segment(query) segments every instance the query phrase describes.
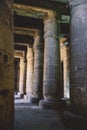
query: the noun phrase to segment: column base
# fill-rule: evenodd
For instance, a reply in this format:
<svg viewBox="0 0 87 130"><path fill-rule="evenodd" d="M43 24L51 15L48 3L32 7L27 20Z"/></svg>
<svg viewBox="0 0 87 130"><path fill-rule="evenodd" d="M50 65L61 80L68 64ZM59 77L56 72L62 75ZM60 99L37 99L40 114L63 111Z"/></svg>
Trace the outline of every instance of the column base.
<svg viewBox="0 0 87 130"><path fill-rule="evenodd" d="M30 103L34 104L38 104L39 102L42 98L38 97L30 97Z"/></svg>
<svg viewBox="0 0 87 130"><path fill-rule="evenodd" d="M87 128L87 117L85 117L70 111L65 111L63 117L62 115L62 119L61 119L65 126L66 126L71 130L86 130Z"/></svg>
<svg viewBox="0 0 87 130"><path fill-rule="evenodd" d="M20 97L23 98L24 98L24 94L20 94Z"/></svg>
<svg viewBox="0 0 87 130"><path fill-rule="evenodd" d="M58 109L65 108L66 104L66 102L62 100L58 101L60 100L40 100L39 105L41 108L48 109Z"/></svg>
<svg viewBox="0 0 87 130"><path fill-rule="evenodd" d="M24 98L24 94L19 92L16 94L21 97L19 98Z"/></svg>
<svg viewBox="0 0 87 130"><path fill-rule="evenodd" d="M24 96L25 101L26 100L28 99L28 98L26 94Z"/></svg>

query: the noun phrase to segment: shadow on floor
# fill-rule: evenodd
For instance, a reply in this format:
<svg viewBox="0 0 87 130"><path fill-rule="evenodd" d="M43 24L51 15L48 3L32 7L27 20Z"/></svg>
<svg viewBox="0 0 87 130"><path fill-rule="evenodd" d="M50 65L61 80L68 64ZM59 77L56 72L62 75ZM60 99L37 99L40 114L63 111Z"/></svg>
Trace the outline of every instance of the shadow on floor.
<svg viewBox="0 0 87 130"><path fill-rule="evenodd" d="M44 109L40 108L38 105L34 105L29 103L29 100L28 100L17 98L17 97L16 95L15 102L15 130L68 130L61 122L61 116L60 112L56 110L52 110Z"/></svg>

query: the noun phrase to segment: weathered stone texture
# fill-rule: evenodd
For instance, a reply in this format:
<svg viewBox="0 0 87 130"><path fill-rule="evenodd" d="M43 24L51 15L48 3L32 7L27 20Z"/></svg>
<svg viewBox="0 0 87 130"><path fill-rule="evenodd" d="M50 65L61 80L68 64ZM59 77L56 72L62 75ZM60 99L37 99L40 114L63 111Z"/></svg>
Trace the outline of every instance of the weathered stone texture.
<svg viewBox="0 0 87 130"><path fill-rule="evenodd" d="M34 48L34 70L33 83L33 87L32 85L33 89L33 97L31 98L37 98L39 101L41 97L42 99L42 94L43 80L43 48L44 50L43 45L43 41L42 32L41 32L38 30L35 34L34 45L33 50Z"/></svg>
<svg viewBox="0 0 87 130"><path fill-rule="evenodd" d="M19 77L20 75L19 80L19 91L22 97L23 94L24 96L24 91L26 86L25 83L25 75L26 71L25 73L26 69L25 71L26 63L23 61L25 60L24 57L22 58L20 58L20 73Z"/></svg>
<svg viewBox="0 0 87 130"><path fill-rule="evenodd" d="M87 108L87 21L86 23L87 19L87 3L85 4L83 3L87 1L80 0L82 3L83 4L75 7L74 6L72 10L71 11L71 36L70 53L70 86L71 92L70 90L71 96L71 100L73 105L75 105L80 108Z"/></svg>
<svg viewBox="0 0 87 130"><path fill-rule="evenodd" d="M12 15L12 11L11 9L12 5L12 1L6 0L1 0L0 3L0 129L3 130L9 130L7 129L12 130L13 128L13 101L14 103L13 98L14 81L14 74L13 70L14 65L13 58L13 34L12 27L13 29L12 22L13 24Z"/></svg>
<svg viewBox="0 0 87 130"><path fill-rule="evenodd" d="M58 25L56 17L56 15L54 12L53 14L49 14L48 18L44 21L44 27L45 25L44 30L45 45L44 58L44 73L43 88L44 98L51 99L51 98L53 99L57 99L58 97L58 91L60 90L58 90L60 86L60 53L58 39L56 38L58 35Z"/></svg>
<svg viewBox="0 0 87 130"><path fill-rule="evenodd" d="M85 4L83 5L87 4L87 1L85 0L69 0L69 5L70 3L71 8L81 5L82 5Z"/></svg>
<svg viewBox="0 0 87 130"><path fill-rule="evenodd" d="M33 78L34 64L34 58L33 49L33 45L29 45L27 48L27 70L26 74L27 72L26 77L26 93L29 97L32 96L32 92Z"/></svg>
<svg viewBox="0 0 87 130"><path fill-rule="evenodd" d="M58 29L59 29L58 27L57 16L55 12L49 12L45 18L44 21L44 36L45 40L44 57L44 71L43 86L43 90L44 100L42 100L40 101L40 105L44 107L46 106L46 107L48 106L50 108L58 108L58 99L60 99L60 94L61 96L60 91L61 86L60 69L60 55L59 42L57 38L58 36Z"/></svg>

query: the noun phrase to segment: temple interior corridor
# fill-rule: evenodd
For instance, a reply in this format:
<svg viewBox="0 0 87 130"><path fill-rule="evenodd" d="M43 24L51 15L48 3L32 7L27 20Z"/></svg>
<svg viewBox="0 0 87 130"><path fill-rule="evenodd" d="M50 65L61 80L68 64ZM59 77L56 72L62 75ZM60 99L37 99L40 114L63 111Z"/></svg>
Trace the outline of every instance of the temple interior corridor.
<svg viewBox="0 0 87 130"><path fill-rule="evenodd" d="M1 0L0 3L0 130L87 130L87 0L13 0Z"/></svg>

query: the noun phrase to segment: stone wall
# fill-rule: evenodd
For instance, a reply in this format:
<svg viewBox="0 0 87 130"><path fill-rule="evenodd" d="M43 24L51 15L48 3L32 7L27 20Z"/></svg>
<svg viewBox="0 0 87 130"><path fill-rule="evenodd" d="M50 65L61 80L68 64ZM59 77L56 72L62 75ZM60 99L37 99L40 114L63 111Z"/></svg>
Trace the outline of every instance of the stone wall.
<svg viewBox="0 0 87 130"><path fill-rule="evenodd" d="M12 1L8 0L1 0L0 3L0 130L12 130L13 128L13 93L14 89L13 91L14 81L14 75L13 66L14 68L13 62L14 64L13 59L13 29L12 22L13 24L12 15L12 11L11 9L12 5Z"/></svg>

